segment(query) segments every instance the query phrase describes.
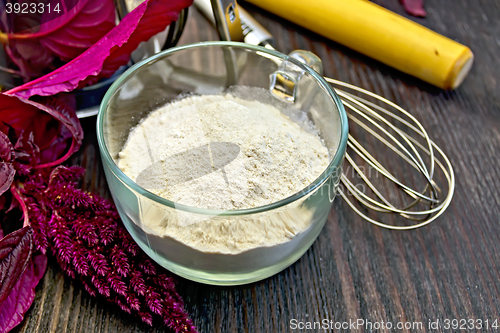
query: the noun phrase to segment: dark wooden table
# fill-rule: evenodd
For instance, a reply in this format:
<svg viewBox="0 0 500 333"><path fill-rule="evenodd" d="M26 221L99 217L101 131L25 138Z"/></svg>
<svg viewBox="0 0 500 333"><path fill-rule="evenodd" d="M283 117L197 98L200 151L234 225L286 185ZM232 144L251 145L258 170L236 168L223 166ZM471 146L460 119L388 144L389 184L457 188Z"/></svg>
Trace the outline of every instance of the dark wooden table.
<svg viewBox="0 0 500 333"><path fill-rule="evenodd" d="M412 112L428 130L437 144L444 148L454 166L457 178L455 197L447 212L434 223L424 228L408 232L398 232L381 229L362 220L340 199L336 200L325 227L316 242L298 262L276 275L263 281L240 287L211 287L179 278L178 289L185 301L187 310L201 332L289 332L291 319L303 322L320 321L324 319L345 322L361 319L373 322L423 322L423 330L411 329L402 331L438 332L428 328L429 321L452 319L497 320L500 326L500 141L500 2L496 0L426 0L427 18L413 20L471 47L476 58L472 71L461 87L453 92L445 92L403 74L348 49L248 5L244 5L276 38L276 48L286 53L299 48L313 51L323 59L326 75L373 90L395 101ZM45 277L38 286L35 302L16 332L167 332L165 327L149 327L102 299L89 296L80 284L64 276L52 257ZM95 118L82 121L86 134L85 144L73 161L87 168L84 188L108 196L95 138ZM217 39L216 32L197 11L193 9L180 44ZM379 4L406 16L397 0L376 0Z"/></svg>

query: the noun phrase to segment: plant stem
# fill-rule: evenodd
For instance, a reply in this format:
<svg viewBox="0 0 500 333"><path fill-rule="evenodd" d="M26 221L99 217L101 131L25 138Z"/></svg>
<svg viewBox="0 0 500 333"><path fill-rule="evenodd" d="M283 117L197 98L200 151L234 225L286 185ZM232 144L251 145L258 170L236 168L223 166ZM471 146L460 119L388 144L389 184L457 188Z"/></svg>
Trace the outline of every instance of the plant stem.
<svg viewBox="0 0 500 333"><path fill-rule="evenodd" d="M50 167L54 167L60 164L66 160L70 156L74 153L73 149L76 143L75 139L73 138L71 145L69 149L64 156L63 156L55 161L53 161L48 163L36 165L34 168L36 169L40 169Z"/></svg>
<svg viewBox="0 0 500 333"><path fill-rule="evenodd" d="M24 227L28 226L31 224L29 222L28 209L25 202L24 201L21 196L21 194L18 188L13 184L11 186L11 192L13 196L19 203L20 204L24 219L23 226Z"/></svg>

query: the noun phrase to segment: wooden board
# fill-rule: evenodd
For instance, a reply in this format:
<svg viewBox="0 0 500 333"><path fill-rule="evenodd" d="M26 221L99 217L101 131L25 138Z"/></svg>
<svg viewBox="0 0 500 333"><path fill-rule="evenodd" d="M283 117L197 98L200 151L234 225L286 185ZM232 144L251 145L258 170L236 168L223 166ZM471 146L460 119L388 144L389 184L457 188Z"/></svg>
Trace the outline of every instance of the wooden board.
<svg viewBox="0 0 500 333"><path fill-rule="evenodd" d="M461 87L453 92L445 92L417 80L249 5L243 4L276 38L276 48L286 53L299 48L313 51L323 59L326 75L375 91L409 109L428 130L435 142L445 150L454 166L457 180L455 197L448 211L434 223L424 228L409 232L395 232L373 226L362 220L340 199L336 200L325 227L316 242L299 261L279 274L260 282L238 287L213 287L179 279L178 288L195 323L201 332L290 332L293 318L298 322L331 321L343 323L360 319L374 323L383 321L421 323L424 330L403 328L402 332L432 332L447 331L429 329L429 321L463 319L500 321L500 167L500 2L496 0L426 0L428 18L412 19L436 31L471 47L476 58L472 71ZM131 317L103 299L90 297L80 284L63 275L54 259L50 259L47 273L37 289L36 299L24 322L13 332L169 332L165 327L150 327ZM108 196L95 137L95 120L91 118L83 121L86 137L84 145L72 162L82 164L87 170L84 188ZM217 39L216 32L193 7L181 44ZM406 16L398 0L377 0L379 4Z"/></svg>

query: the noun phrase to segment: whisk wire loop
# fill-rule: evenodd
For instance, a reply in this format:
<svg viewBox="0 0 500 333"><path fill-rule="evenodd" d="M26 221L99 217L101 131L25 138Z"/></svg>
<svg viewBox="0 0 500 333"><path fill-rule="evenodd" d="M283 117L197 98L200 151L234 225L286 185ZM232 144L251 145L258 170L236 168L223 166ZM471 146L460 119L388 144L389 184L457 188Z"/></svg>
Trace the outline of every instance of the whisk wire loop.
<svg viewBox="0 0 500 333"><path fill-rule="evenodd" d="M352 156L346 153L345 158L362 183L354 184L345 173L341 175L341 181L345 189L339 188L339 193L354 211L367 221L381 227L396 230L407 230L422 227L432 222L444 212L451 202L455 186L455 177L451 163L440 147L433 142L423 127L414 116L396 104L376 94L356 86L340 81L325 77L326 81L330 83L340 97L346 109L348 119L371 135L410 165L415 170L425 178L426 184L421 192L404 183L391 172L364 146L349 133L348 146L362 161L396 186L413 200L401 208L395 203L391 202L361 169ZM368 209L378 213L396 214L415 223L408 225L395 225L379 222L375 218L368 216ZM436 167L442 172L446 181L446 192L444 194L434 178ZM372 98L384 104L385 108L370 101L366 97ZM370 189L372 196L364 192L365 184ZM343 90L338 87L352 90L365 97ZM391 122L398 121L407 131ZM423 156L427 156L428 164L424 162ZM419 204L428 207L422 209ZM397 114L389 109L396 110Z"/></svg>

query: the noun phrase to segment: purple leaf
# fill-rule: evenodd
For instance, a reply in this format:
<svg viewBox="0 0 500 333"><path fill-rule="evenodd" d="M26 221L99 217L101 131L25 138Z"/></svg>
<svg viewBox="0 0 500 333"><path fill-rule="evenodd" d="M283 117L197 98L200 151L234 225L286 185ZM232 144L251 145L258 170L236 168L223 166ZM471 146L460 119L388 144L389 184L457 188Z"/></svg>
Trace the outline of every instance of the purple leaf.
<svg viewBox="0 0 500 333"><path fill-rule="evenodd" d="M7 135L0 131L0 159L4 161L0 161L0 195L1 195L8 190L13 182L16 171L12 164L10 162L12 159L13 149L14 149ZM4 237L2 236L0 239Z"/></svg>
<svg viewBox="0 0 500 333"><path fill-rule="evenodd" d="M0 94L0 131L7 134L12 128L18 137L23 133L33 133L34 138L32 141L37 146L40 151L41 157L40 164L36 166L38 168L56 165L61 163L77 150L81 144L83 137L83 131L75 112L71 107L70 103L65 101L63 96L56 97L52 96L44 99L41 103L15 96L11 96L4 94ZM66 151L66 154L62 155L61 151ZM58 153L57 157L54 153Z"/></svg>
<svg viewBox="0 0 500 333"><path fill-rule="evenodd" d="M0 195L1 195L9 189L14 179L14 178L16 171L12 164L7 162L0 162Z"/></svg>
<svg viewBox="0 0 500 333"><path fill-rule="evenodd" d="M35 41L18 42L14 41L4 48L8 57L19 69L25 81L29 80L31 78L43 75L47 68L50 68L54 58L52 54L38 43Z"/></svg>
<svg viewBox="0 0 500 333"><path fill-rule="evenodd" d="M45 272L47 264L47 260L46 256L42 254L38 254L29 260L27 267L23 275L19 279L6 299L0 303L0 332L7 332L22 322L24 315L31 305L34 299L35 293L35 288Z"/></svg>
<svg viewBox="0 0 500 333"><path fill-rule="evenodd" d="M16 160L23 163L27 164L31 166L35 166L38 162L40 153L39 147L35 144L33 132L30 132L28 136L23 130L19 136L17 141L14 147L14 155Z"/></svg>
<svg viewBox="0 0 500 333"><path fill-rule="evenodd" d="M115 10L113 0L102 0L98 1L84 0L78 0L76 4L65 5L59 0L52 0L47 3L53 8L59 3L61 12L66 7L71 8L62 15L55 11L45 11L41 18L41 23L39 31L32 33L6 34L0 32L0 42L6 43L6 51L10 58L19 68L25 76L34 77L42 75L44 70L51 65L56 57L65 62L72 60L91 46L115 26Z"/></svg>
<svg viewBox="0 0 500 333"><path fill-rule="evenodd" d="M31 227L25 227L9 234L0 241L0 303L6 300L15 285L25 271L31 257L33 249L32 235L32 231Z"/></svg>
<svg viewBox="0 0 500 333"><path fill-rule="evenodd" d="M11 142L7 135L2 132L0 132L0 158L7 162L10 162L12 158L13 147Z"/></svg>
<svg viewBox="0 0 500 333"><path fill-rule="evenodd" d="M423 7L423 4L424 0L400 0L408 14L418 17L426 17L427 14Z"/></svg>
<svg viewBox="0 0 500 333"><path fill-rule="evenodd" d="M46 12L47 16L42 16L42 22L39 33L32 34L32 38L38 38L41 44L56 55L63 61L69 61L76 57L95 43L115 26L115 9L113 0L78 0L76 6L63 15L54 18L50 17L58 13L54 12Z"/></svg>
<svg viewBox="0 0 500 333"><path fill-rule="evenodd" d="M133 11L124 17L122 21L95 44L86 51L65 65L42 77L10 90L6 94L13 94L27 98L34 95L47 96L62 92L72 91L81 85L84 80L88 83L96 80L101 77L109 76L121 66L127 63L131 52L136 49L141 42L149 39L154 35L164 30L170 23L176 19L180 11L191 4L193 0L147 0L142 3Z"/></svg>
<svg viewBox="0 0 500 333"><path fill-rule="evenodd" d="M30 33L39 31L42 18L44 23L52 19L55 19L65 14L70 10L77 5L79 0L41 0L40 2L44 3L47 11L41 11L42 8L37 8L40 10L34 10L28 11L28 10L16 12L15 9L8 14L5 10L3 23L4 29L2 29L3 32L14 33ZM32 2L32 0L16 0L22 7L24 2L28 4Z"/></svg>

